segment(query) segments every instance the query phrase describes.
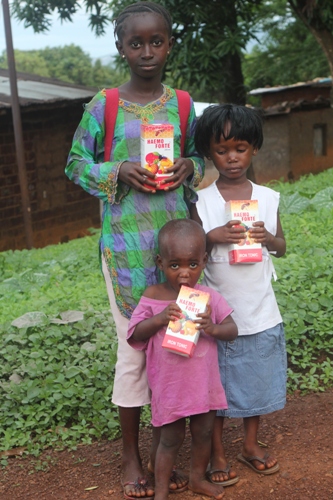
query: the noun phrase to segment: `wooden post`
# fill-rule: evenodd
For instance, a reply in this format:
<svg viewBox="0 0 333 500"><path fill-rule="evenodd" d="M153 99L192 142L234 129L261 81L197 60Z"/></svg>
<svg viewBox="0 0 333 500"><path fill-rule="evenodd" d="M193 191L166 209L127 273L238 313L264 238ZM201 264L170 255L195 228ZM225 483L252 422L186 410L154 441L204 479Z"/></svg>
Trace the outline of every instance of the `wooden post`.
<svg viewBox="0 0 333 500"><path fill-rule="evenodd" d="M22 208L27 249L31 249L33 246L33 237L30 202L29 199L28 184L25 161L23 136L20 109L17 86L17 79L12 38L9 7L8 0L2 0L4 19L6 41L6 45L8 64L10 82L11 94L11 102L14 130L16 153L18 167L19 179L21 194Z"/></svg>

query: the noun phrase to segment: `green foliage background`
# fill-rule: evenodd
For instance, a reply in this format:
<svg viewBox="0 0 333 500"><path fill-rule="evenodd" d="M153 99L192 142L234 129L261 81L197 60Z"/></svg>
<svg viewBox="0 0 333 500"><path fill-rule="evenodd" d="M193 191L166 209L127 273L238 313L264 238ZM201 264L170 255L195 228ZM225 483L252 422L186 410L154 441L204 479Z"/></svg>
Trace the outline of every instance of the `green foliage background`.
<svg viewBox="0 0 333 500"><path fill-rule="evenodd" d="M106 65L102 63L100 59L93 61L89 54L84 52L79 46L73 44L60 47L48 47L38 50L31 50L27 51L15 50L15 56L16 70L39 75L44 77L53 78L68 82L86 86L94 86L100 88L120 86L128 78L128 74L124 71L119 71L115 69L111 63ZM0 68L8 68L8 63L5 49L0 56Z"/></svg>
<svg viewBox="0 0 333 500"><path fill-rule="evenodd" d="M242 67L245 83L247 90L269 86L288 85L306 81L319 77L330 77L330 70L328 61L322 49L307 26L295 15L287 0L266 0L257 13L257 28L260 34L260 42L253 45L250 51L243 54Z"/></svg>
<svg viewBox="0 0 333 500"><path fill-rule="evenodd" d="M273 260L279 278L274 286L285 325L289 363L288 376L288 387L290 391L299 389L303 391L322 391L333 383L333 299L333 234L330 230L333 213L333 170L331 169L317 175L309 175L292 184L278 183L272 187L281 193L281 201L280 205L281 219L287 242L287 253L285 257Z"/></svg>
<svg viewBox="0 0 333 500"><path fill-rule="evenodd" d="M6 449L16 446L26 446L28 451L36 454L45 446L74 446L79 441L87 443L102 436L114 437L120 432L116 408L111 403L112 384L116 353L116 336L105 287L98 260L98 234L87 238L75 240L63 245L54 245L42 249L4 252L0 254L0 339L0 449ZM84 311L84 320L68 322L61 313L69 310ZM11 326L11 321L29 312L23 319L21 328Z"/></svg>
<svg viewBox="0 0 333 500"><path fill-rule="evenodd" d="M190 91L194 99L210 102L226 102L245 103L246 91L267 85L280 85L291 84L324 76L332 76L333 30L333 5L331 0L226 0L222 1L188 0L155 0L167 8L173 16L175 43L166 67L166 77L171 85ZM47 32L52 23L51 13L56 13L62 21L72 21L75 12L84 8L88 16L87 24L97 36L103 35L106 27L132 0L50 0L27 2L11 0L11 14L36 32ZM118 81L113 74L111 85L103 68L95 67L97 81L82 84L89 85L116 86L125 80ZM82 69L70 70L71 76L82 78ZM249 42L258 41L249 54ZM46 65L36 62L44 72ZM118 57L118 69L122 67ZM321 47L317 41L321 39Z"/></svg>
<svg viewBox="0 0 333 500"><path fill-rule="evenodd" d="M88 443L102 437L113 438L119 434L119 423L116 409L111 403L112 384L116 354L116 336L104 283L98 260L98 234L42 249L2 252L0 258L0 450L24 445L28 452L38 454L45 446L74 447L80 442ZM281 219L287 242L287 253L285 257L273 260L278 276L274 286L285 325L289 363L288 374L288 391L322 391L333 384L333 338L332 333L333 299L333 234L330 230L333 212L333 168L318 175L309 175L292 184L276 182L271 186L281 193ZM149 410L145 408L142 421L144 425L149 422ZM15 320L20 317L20 326Z"/></svg>

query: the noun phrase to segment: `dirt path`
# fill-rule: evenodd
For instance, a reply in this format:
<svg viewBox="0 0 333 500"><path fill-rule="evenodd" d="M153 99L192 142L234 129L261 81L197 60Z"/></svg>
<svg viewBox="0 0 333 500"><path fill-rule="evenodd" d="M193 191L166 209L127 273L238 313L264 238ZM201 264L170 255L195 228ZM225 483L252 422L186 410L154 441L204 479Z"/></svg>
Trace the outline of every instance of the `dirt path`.
<svg viewBox="0 0 333 500"><path fill-rule="evenodd" d="M320 394L313 394L302 397L297 395L288 398L288 404L284 410L263 418L259 440L269 445L269 450L279 458L280 472L271 476L259 476L235 460L241 448L242 432L242 422L238 419L228 419L224 441L229 458L238 472L241 479L237 485L226 488L225 500L333 500L333 390ZM77 451L47 451L39 458L20 458L10 459L8 466L0 471L0 500L119 500L123 498L120 482L120 461L121 441L111 442L104 441L88 446L80 446ZM151 432L147 429L141 432L141 447L145 465L147 463ZM178 461L180 468L189 469L189 436L187 436ZM174 500L186 500L208 498L188 492L169 496Z"/></svg>

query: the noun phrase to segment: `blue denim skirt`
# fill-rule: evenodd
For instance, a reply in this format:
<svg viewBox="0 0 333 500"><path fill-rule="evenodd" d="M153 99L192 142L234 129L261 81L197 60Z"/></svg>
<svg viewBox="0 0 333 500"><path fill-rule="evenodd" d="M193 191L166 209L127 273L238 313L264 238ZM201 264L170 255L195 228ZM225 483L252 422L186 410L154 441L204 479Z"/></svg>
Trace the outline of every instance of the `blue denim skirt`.
<svg viewBox="0 0 333 500"><path fill-rule="evenodd" d="M282 323L274 327L252 335L240 336L233 341L229 342L218 341L219 368L222 383L224 387L228 404L228 410L218 410L217 415L236 418L243 417L248 417L267 414L283 408L286 402L287 360L284 331Z"/></svg>

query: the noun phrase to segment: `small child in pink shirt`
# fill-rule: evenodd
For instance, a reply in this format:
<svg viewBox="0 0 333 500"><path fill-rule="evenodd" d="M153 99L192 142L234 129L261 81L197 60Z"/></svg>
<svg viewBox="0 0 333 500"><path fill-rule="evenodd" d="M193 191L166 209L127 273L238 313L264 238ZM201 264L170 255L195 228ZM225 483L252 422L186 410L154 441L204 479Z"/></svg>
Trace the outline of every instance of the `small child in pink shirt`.
<svg viewBox="0 0 333 500"><path fill-rule="evenodd" d="M197 493L220 499L224 496L223 487L207 481L206 472L209 461L211 448L211 437L216 410L227 407L225 393L220 381L216 339L231 341L235 339L238 333L236 325L230 315L232 310L225 300L218 292L197 283L207 261L205 233L199 224L189 219L170 220L159 232L159 254L157 258L157 265L165 274L166 282L148 287L145 291L129 322L128 341L135 349L146 351L147 373L149 385L152 392L151 408L153 426L161 428L160 439L156 451L156 457L152 456L151 465L155 474L155 500L164 500L168 499L170 478L178 451L184 439L186 418L190 417L190 427L192 438L192 448L191 467L188 488ZM170 320L178 320L181 316L181 310L175 302L182 285L210 293L210 302L205 312L198 315L196 321L200 336L192 358L186 358L161 347L166 328Z"/></svg>

